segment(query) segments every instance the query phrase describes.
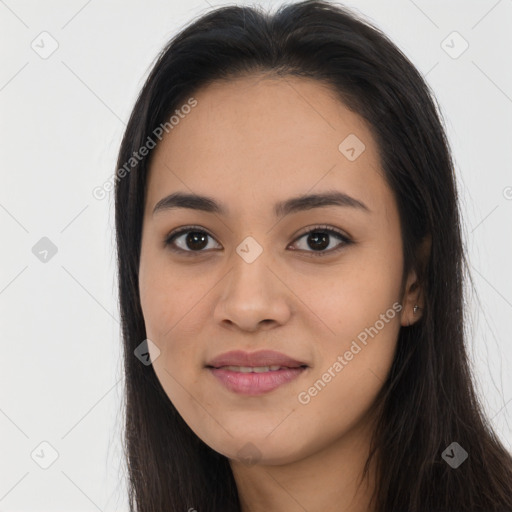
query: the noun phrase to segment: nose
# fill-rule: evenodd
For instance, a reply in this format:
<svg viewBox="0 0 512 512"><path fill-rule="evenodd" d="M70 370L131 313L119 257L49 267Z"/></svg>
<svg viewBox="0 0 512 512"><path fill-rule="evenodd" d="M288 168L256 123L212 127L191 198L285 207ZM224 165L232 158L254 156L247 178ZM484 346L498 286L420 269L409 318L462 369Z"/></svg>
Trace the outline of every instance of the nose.
<svg viewBox="0 0 512 512"><path fill-rule="evenodd" d="M223 288L214 309L214 320L225 327L234 328L250 332L272 329L287 322L292 314L291 307L291 293L280 277L278 269L269 267L269 262L264 252L252 263L247 262L236 253L233 259L234 263L232 268L221 282Z"/></svg>

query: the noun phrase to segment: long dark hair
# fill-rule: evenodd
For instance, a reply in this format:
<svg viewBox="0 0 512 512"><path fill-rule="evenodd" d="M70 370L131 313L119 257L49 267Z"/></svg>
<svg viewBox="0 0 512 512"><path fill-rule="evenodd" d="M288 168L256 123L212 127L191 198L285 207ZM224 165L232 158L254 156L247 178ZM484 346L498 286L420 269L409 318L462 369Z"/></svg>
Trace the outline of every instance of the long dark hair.
<svg viewBox="0 0 512 512"><path fill-rule="evenodd" d="M512 457L501 444L483 413L472 382L465 345L465 314L463 310L466 278L470 278L462 240L458 199L452 161L438 105L427 84L409 60L378 28L341 6L320 0L283 5L273 14L252 7L230 6L213 10L184 28L160 53L138 97L120 146L115 187L115 214L120 302L126 383L124 444L129 476L130 510L143 512L180 511L241 511L237 490L228 459L203 443L182 419L161 386L152 366L142 364L133 351L147 338L138 289L141 234L147 174L152 153L134 163L131 157L155 135L155 131L200 88L212 82L261 73L312 78L330 86L342 102L367 121L378 145L381 164L400 211L405 275L415 268L425 295L421 321L400 330L395 360L377 400L378 420L369 461L376 460L378 472L374 501L377 511L512 511ZM456 470L441 455L455 441L470 455ZM419 246L429 237L432 244L426 261L420 260Z"/></svg>

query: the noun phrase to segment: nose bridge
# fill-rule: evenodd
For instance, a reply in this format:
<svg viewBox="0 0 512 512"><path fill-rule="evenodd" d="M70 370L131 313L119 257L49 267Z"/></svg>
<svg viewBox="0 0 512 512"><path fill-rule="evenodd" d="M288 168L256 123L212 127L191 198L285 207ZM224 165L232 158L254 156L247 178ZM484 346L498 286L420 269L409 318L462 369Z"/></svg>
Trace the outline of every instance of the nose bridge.
<svg viewBox="0 0 512 512"><path fill-rule="evenodd" d="M266 295L270 292L269 287L273 288L271 281L275 278L268 268L270 252L265 250L253 237L248 237L238 245L234 253L232 260L233 265L231 274L229 278L229 293L239 295L240 298L245 300L249 297L253 297L253 301L263 299L262 295Z"/></svg>
<svg viewBox="0 0 512 512"><path fill-rule="evenodd" d="M273 259L269 251L265 251L261 245L257 246L255 240L248 236L236 249L232 256L232 264L231 269L224 282L224 287L215 308L215 316L217 321L237 324L242 328L249 330L257 329L259 322L272 320L280 323L284 322L289 314L285 290L286 289L270 269Z"/></svg>

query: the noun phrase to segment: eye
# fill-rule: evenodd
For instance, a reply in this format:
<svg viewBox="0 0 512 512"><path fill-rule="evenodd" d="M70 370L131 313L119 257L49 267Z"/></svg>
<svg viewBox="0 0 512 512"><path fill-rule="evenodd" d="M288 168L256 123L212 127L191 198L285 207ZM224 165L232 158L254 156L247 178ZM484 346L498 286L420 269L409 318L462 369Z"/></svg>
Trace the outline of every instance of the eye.
<svg viewBox="0 0 512 512"><path fill-rule="evenodd" d="M340 250L345 246L354 242L351 239L339 231L328 226L314 226L295 239L295 244L303 238L307 237L306 242L314 250L300 249L303 252L309 252L311 256L323 256ZM164 241L164 246L169 247L172 251L188 255L204 252L206 251L202 250L208 247L208 238L214 238L208 232L198 226L186 226L169 234ZM337 238L340 242L333 248L326 250L331 244L333 236Z"/></svg>
<svg viewBox="0 0 512 512"><path fill-rule="evenodd" d="M164 242L164 246L168 247L175 252L184 253L188 253L187 255L198 252L204 252L202 249L208 245L207 241L208 237L213 238L212 236L203 229L197 226L187 226L171 233L167 236ZM186 236L177 247L175 241L181 239L185 234ZM189 249L190 246L192 250Z"/></svg>
<svg viewBox="0 0 512 512"><path fill-rule="evenodd" d="M306 237L306 243L308 246L313 248L313 252L306 249L305 252L311 253L310 256L322 256L331 254L340 250L345 246L353 243L351 239L336 229L331 228L328 226L323 225L321 226L317 226L310 228L296 239L296 242ZM328 250L324 250L331 245L331 240L333 236L340 241L335 247Z"/></svg>

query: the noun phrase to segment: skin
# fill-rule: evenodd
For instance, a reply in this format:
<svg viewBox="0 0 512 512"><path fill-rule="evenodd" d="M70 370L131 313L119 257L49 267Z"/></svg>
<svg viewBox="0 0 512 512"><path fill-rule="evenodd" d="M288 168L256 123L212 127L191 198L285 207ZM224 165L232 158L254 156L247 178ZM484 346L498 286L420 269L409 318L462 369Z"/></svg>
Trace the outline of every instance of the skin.
<svg viewBox="0 0 512 512"><path fill-rule="evenodd" d="M194 94L199 104L168 133L154 151L146 194L139 278L141 303L148 337L160 351L150 350L154 369L166 393L191 429L211 448L229 457L244 512L275 511L368 511L375 474L358 487L360 475L369 450L369 440L374 424L370 409L392 364L399 329L421 317L411 309L422 302L414 271L409 274L403 296L400 289L403 268L400 220L393 194L384 179L374 138L364 120L346 108L325 85L313 80L293 77L276 78L260 75L210 85ZM251 351L274 349L308 364L309 368L294 380L260 396L239 395L226 389L204 366L212 357L233 349ZM370 211L344 206L329 206L292 213L278 219L273 214L274 203L294 196L328 191L339 190L365 203ZM306 391L348 350L358 334L376 323L396 302L404 307L359 351L306 405L298 400L299 393ZM211 196L229 210L227 216L183 208L151 213L159 199L178 191ZM174 244L188 253L179 255L163 244L171 230L195 224L211 235L198 251L181 235ZM322 223L345 234L354 242L335 252L341 241L331 234L324 256L314 256L316 245L304 233ZM264 251L250 265L235 250L248 235L256 240ZM352 162L337 147L351 133L365 143L365 150ZM240 454L247 454L249 442L254 456L249 463Z"/></svg>

